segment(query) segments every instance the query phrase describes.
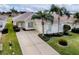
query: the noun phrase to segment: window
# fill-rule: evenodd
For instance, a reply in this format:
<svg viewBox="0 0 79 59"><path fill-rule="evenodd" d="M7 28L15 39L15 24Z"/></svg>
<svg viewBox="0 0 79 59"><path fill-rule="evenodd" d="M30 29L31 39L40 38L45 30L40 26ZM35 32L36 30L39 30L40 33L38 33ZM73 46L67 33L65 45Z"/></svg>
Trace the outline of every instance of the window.
<svg viewBox="0 0 79 59"><path fill-rule="evenodd" d="M33 26L33 22L29 22L28 24L28 28L32 28Z"/></svg>

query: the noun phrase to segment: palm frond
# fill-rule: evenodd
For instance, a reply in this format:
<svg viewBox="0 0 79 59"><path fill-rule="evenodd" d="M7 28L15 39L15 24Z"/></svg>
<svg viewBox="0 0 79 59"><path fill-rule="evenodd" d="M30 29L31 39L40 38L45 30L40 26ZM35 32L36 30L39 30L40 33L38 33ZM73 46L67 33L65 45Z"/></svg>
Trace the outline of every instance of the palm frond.
<svg viewBox="0 0 79 59"><path fill-rule="evenodd" d="M34 14L36 15L33 15L31 19L41 19L40 15Z"/></svg>
<svg viewBox="0 0 79 59"><path fill-rule="evenodd" d="M50 9L51 12L55 12L58 13L60 9L58 6L54 5L52 5Z"/></svg>
<svg viewBox="0 0 79 59"><path fill-rule="evenodd" d="M48 10L43 10L45 11L39 11L35 13L32 17L32 19L40 19L52 21L50 22L53 23L54 16L53 18L52 14L50 14Z"/></svg>
<svg viewBox="0 0 79 59"><path fill-rule="evenodd" d="M53 24L54 17L50 14L46 14L45 16L45 20L48 20Z"/></svg>

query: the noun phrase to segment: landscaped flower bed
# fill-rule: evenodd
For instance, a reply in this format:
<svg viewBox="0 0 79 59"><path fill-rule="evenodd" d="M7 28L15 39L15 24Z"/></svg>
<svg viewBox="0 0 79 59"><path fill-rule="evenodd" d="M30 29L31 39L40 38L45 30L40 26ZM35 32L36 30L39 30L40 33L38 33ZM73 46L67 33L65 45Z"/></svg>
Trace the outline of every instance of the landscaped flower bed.
<svg viewBox="0 0 79 59"><path fill-rule="evenodd" d="M63 46L67 46L68 44L68 42L66 40L62 39L61 38L58 42L59 45Z"/></svg>

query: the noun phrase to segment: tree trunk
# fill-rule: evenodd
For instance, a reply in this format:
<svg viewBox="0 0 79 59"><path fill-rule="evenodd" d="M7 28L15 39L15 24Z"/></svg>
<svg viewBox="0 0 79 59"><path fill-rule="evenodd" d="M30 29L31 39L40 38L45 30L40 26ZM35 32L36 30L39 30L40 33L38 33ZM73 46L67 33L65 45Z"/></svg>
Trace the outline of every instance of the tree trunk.
<svg viewBox="0 0 79 59"><path fill-rule="evenodd" d="M58 32L59 34L60 26L60 16L58 16Z"/></svg>
<svg viewBox="0 0 79 59"><path fill-rule="evenodd" d="M42 19L42 36L44 36L44 19Z"/></svg>

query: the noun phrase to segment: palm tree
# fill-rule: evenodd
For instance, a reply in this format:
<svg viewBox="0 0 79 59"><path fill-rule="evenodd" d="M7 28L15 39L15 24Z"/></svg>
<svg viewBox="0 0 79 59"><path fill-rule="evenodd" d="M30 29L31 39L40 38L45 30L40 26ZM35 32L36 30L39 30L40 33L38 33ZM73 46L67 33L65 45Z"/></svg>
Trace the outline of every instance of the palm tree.
<svg viewBox="0 0 79 59"><path fill-rule="evenodd" d="M79 12L77 12L74 14L74 18L76 18L75 22L74 20L74 24L75 26L78 22L79 24Z"/></svg>
<svg viewBox="0 0 79 59"><path fill-rule="evenodd" d="M52 23L53 23L53 19L54 17L46 10L42 11L39 11L35 13L32 17L32 19L42 19L42 36L44 36L44 21L47 20L48 20Z"/></svg>
<svg viewBox="0 0 79 59"><path fill-rule="evenodd" d="M14 17L15 12L17 15L18 11L13 8L9 10L11 11L11 12Z"/></svg>
<svg viewBox="0 0 79 59"><path fill-rule="evenodd" d="M68 18L66 19L69 19L70 15L69 11L64 7L61 8L61 9L64 15L65 14Z"/></svg>
<svg viewBox="0 0 79 59"><path fill-rule="evenodd" d="M66 11L65 15L69 18L68 19L70 18L70 15L69 11Z"/></svg>
<svg viewBox="0 0 79 59"><path fill-rule="evenodd" d="M58 17L58 33L59 31L60 21L60 17L62 17L65 13L66 17L67 15L69 19L70 15L71 14L67 11L65 7L59 8L58 6L54 5L52 5L50 9L50 12L53 12L51 13L56 12L56 14L60 15Z"/></svg>
<svg viewBox="0 0 79 59"><path fill-rule="evenodd" d="M18 11L13 8L9 10L13 13L17 13Z"/></svg>
<svg viewBox="0 0 79 59"><path fill-rule="evenodd" d="M56 12L56 14L60 15L58 17L58 32L59 32L60 20L60 16L64 15L63 14L62 10L60 10L62 9L55 5L52 5L50 9L50 12L53 12L51 13Z"/></svg>

